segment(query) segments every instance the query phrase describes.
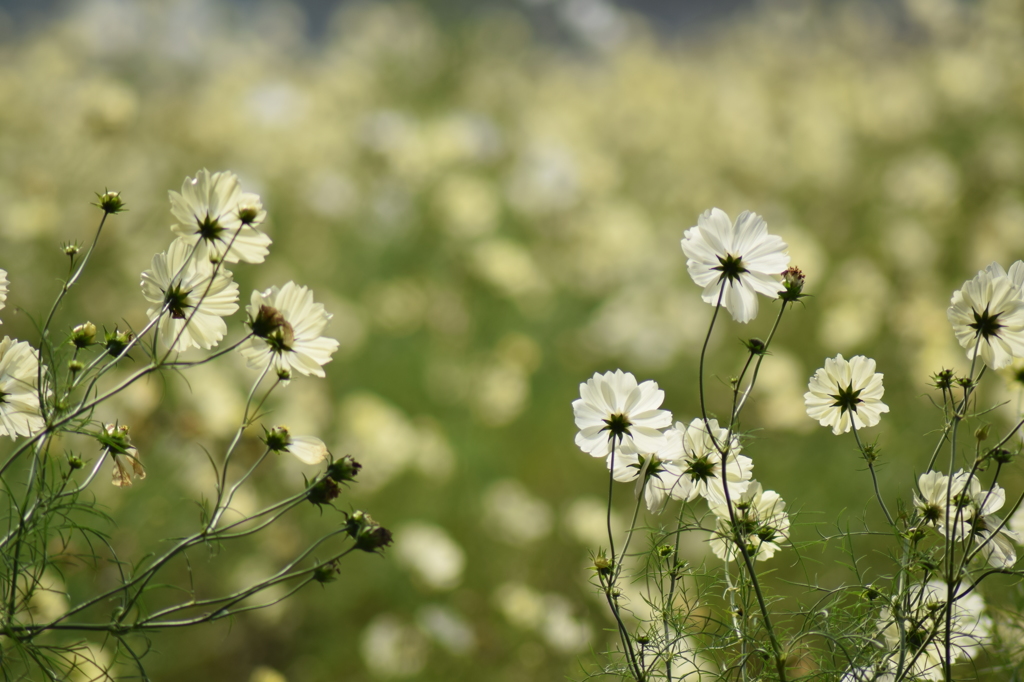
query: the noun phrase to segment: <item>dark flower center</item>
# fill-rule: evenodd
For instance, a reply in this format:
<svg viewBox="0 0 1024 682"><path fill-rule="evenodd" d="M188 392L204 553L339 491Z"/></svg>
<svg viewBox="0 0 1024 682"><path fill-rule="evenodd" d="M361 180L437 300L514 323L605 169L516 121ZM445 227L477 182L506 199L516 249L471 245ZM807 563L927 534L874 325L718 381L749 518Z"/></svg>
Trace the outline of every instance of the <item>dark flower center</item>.
<svg viewBox="0 0 1024 682"><path fill-rule="evenodd" d="M987 339L993 336L998 336L998 332L1004 325L999 324L999 313L991 314L987 305L985 309L980 315L976 310L973 313L975 322L969 325L973 329L980 334L982 338Z"/></svg>
<svg viewBox="0 0 1024 682"><path fill-rule="evenodd" d="M629 434L629 428L632 424L624 413L615 414L604 420L606 426L601 430L609 432L609 440L615 439L621 442L624 436Z"/></svg>
<svg viewBox="0 0 1024 682"><path fill-rule="evenodd" d="M715 465L707 455L693 460L685 472L692 480L697 481L705 482L709 479L718 478L715 474Z"/></svg>
<svg viewBox="0 0 1024 682"><path fill-rule="evenodd" d="M721 279L728 281L738 281L741 274L748 272L743 263L740 257L728 254L724 257L718 255L719 265L711 269L722 272Z"/></svg>
<svg viewBox="0 0 1024 682"><path fill-rule="evenodd" d="M183 290L180 285L172 285L165 293L165 303L173 319L186 319L186 309L194 307L187 302L188 296L192 290Z"/></svg>
<svg viewBox="0 0 1024 682"><path fill-rule="evenodd" d="M200 236L203 239L212 241L217 239L224 228L220 226L217 218L208 214L202 219L197 221Z"/></svg>
<svg viewBox="0 0 1024 682"><path fill-rule="evenodd" d="M857 412L857 404L864 402L858 397L863 390L854 390L851 383L848 387L844 388L840 387L838 395L829 394L835 401L832 406L841 408L841 413L846 412Z"/></svg>

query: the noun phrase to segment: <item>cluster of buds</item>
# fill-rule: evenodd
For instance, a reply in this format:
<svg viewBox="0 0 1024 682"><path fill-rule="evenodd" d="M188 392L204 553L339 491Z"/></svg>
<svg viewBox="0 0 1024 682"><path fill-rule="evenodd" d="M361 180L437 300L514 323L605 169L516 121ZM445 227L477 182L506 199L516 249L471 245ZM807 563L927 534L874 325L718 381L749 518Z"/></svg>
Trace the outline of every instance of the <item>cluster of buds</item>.
<svg viewBox="0 0 1024 682"><path fill-rule="evenodd" d="M314 504L319 505L328 504L339 496L341 489L340 484L346 484L354 480L362 466L350 455L346 455L337 460L332 460L327 469L326 474L314 483L307 492L307 499ZM278 429L273 429L267 433L267 444L272 450L271 439Z"/></svg>
<svg viewBox="0 0 1024 682"><path fill-rule="evenodd" d="M392 540L392 533L372 519L368 513L358 510L346 515L344 529L355 542L355 547L367 552L375 552L391 544Z"/></svg>

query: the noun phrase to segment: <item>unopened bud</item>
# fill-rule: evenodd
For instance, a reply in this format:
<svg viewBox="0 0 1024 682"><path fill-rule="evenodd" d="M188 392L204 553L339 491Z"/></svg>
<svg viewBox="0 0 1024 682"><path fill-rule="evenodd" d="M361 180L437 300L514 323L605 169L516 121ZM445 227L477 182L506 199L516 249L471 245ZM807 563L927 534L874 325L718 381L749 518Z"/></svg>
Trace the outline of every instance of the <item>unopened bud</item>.
<svg viewBox="0 0 1024 682"><path fill-rule="evenodd" d="M757 338L753 338L743 343L752 356L761 356L765 354L766 350L766 346L765 342Z"/></svg>
<svg viewBox="0 0 1024 682"><path fill-rule="evenodd" d="M113 332L105 333L104 342L107 354L115 358L119 357L124 353L128 346L135 337L133 333L129 331L121 331L116 328Z"/></svg>
<svg viewBox="0 0 1024 682"><path fill-rule="evenodd" d="M70 360L67 365L68 371L73 374L83 370L85 368L85 364L79 360Z"/></svg>
<svg viewBox="0 0 1024 682"><path fill-rule="evenodd" d="M91 322L87 322L76 326L72 329L71 340L73 345L80 349L85 348L94 343L97 330L95 325Z"/></svg>
<svg viewBox="0 0 1024 682"><path fill-rule="evenodd" d="M284 426L276 426L265 432L263 440L269 450L276 452L286 451L291 442L290 434L288 428Z"/></svg>
<svg viewBox="0 0 1024 682"><path fill-rule="evenodd" d="M356 511L346 517L345 528L346 532L354 539L356 548L369 552L374 552L392 543L392 535L390 531L374 521L370 515L361 511Z"/></svg>
<svg viewBox="0 0 1024 682"><path fill-rule="evenodd" d="M120 192L111 191L107 191L102 194L97 194L98 201L95 205L99 207L107 214L115 214L126 210L124 202L120 196Z"/></svg>

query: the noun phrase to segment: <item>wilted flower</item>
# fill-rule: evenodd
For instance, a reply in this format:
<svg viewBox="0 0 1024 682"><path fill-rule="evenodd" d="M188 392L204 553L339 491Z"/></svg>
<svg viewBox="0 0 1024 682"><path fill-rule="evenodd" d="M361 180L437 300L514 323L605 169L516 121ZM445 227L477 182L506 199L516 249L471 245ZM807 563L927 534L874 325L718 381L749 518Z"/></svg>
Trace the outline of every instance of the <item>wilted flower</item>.
<svg viewBox="0 0 1024 682"><path fill-rule="evenodd" d="M195 178L185 178L181 193L169 191L172 213L180 222L171 229L190 245L198 243L196 258L203 261L262 263L269 251L270 237L254 228L263 221L266 215L258 195L242 192L237 176L229 172L210 173L204 169L198 172Z"/></svg>
<svg viewBox="0 0 1024 682"><path fill-rule="evenodd" d="M880 420L880 414L890 411L888 406L880 401L884 391L882 384L883 374L875 372L875 360L861 356L854 356L848 361L840 354L833 358L826 359L824 368L819 368L809 381L808 391L804 396L808 416L819 421L822 426L831 426L835 435L847 432L854 426L859 429L876 425Z"/></svg>
<svg viewBox="0 0 1024 682"><path fill-rule="evenodd" d="M778 236L769 234L763 217L748 211L741 213L734 224L724 212L715 207L700 215L696 226L685 231L681 246L687 258L688 272L695 283L704 288L702 299L706 302L715 305L721 302L737 322L745 323L755 318L758 310L757 292L773 299L787 289L778 279L788 265L791 258L785 252L787 246Z"/></svg>
<svg viewBox="0 0 1024 682"><path fill-rule="evenodd" d="M27 342L14 340L6 336L0 344L0 435L9 435L13 440L18 436L31 436L45 427L45 422L40 411L38 388L39 366L37 351Z"/></svg>
<svg viewBox="0 0 1024 682"><path fill-rule="evenodd" d="M141 285L144 297L154 306L146 310L150 320L160 316L158 326L162 341L174 351L184 351L193 347L210 349L222 339L227 330L223 317L233 314L238 308L238 286L232 279L231 273L222 267L215 269L210 262L190 256L191 248L185 240L177 239L170 246L167 252L155 255L150 270L143 272Z"/></svg>
<svg viewBox="0 0 1024 682"><path fill-rule="evenodd" d="M655 452L660 445L661 429L671 425L671 412L659 409L665 395L654 381L646 381L638 385L632 373L617 370L603 374L596 373L587 382L579 384L581 397L573 402L575 422L579 430L574 441L583 451L595 457L606 457L610 455L613 440L617 449L630 440L635 444L635 452Z"/></svg>
<svg viewBox="0 0 1024 682"><path fill-rule="evenodd" d="M733 526L728 507L725 502L708 505L717 518L716 529L711 535L710 544L715 555L726 561L731 561L739 554L736 542L741 542L750 556L762 561L772 558L788 538L790 523L788 515L785 511L785 503L776 491L763 491L760 482L751 481L743 495L731 496L735 522Z"/></svg>
<svg viewBox="0 0 1024 682"><path fill-rule="evenodd" d="M331 356L339 347L338 341L321 335L331 317L320 303L314 303L312 292L306 287L289 282L279 288L275 286L262 292L254 291L247 311L253 336L241 346L240 351L251 368L262 369L270 362L279 377L286 371L294 370L304 375L325 376L322 366L331 361Z"/></svg>
<svg viewBox="0 0 1024 682"><path fill-rule="evenodd" d="M991 368L999 369L1008 365L1015 358L1024 356L1024 300L1022 296L1020 282L1024 275L1024 263L1017 261L1011 268L1008 276L998 263L992 263L954 293L947 314L957 340L967 351L969 359L978 356Z"/></svg>
<svg viewBox="0 0 1024 682"><path fill-rule="evenodd" d="M104 454L109 454L113 462L112 477L112 484L119 487L127 487L132 485L132 478L145 479L146 473L140 461L137 449L131 444L129 436L129 428L125 425L117 426L109 423L97 438L102 445ZM126 459L131 472L127 468L121 458Z"/></svg>

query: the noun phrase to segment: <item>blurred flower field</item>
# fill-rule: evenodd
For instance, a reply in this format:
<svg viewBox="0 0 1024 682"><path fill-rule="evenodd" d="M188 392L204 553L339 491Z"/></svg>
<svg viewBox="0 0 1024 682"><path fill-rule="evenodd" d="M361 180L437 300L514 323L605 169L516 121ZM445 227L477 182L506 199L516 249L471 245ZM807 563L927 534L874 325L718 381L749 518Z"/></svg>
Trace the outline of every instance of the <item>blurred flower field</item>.
<svg viewBox="0 0 1024 682"><path fill-rule="evenodd" d="M168 192L199 169L232 170L264 201L273 257L257 276L239 269L242 292L289 280L311 288L334 316L326 333L341 342L324 382L299 378L275 397L274 417L297 432L322 434L335 455L351 454L364 465L351 497L395 532L393 548L346 563L338 581L228 624L158 635L148 662L153 678L255 682L401 679L512 681L585 678L615 634L590 581L590 551L603 544L605 469L575 447L571 403L590 374L620 367L657 382L680 403L666 406L687 421L696 413L696 358L712 311L689 279L678 240L706 208L757 211L786 242L812 296L789 319L764 367L744 429L756 431L759 477L796 504L791 538L797 544L868 508L867 474L852 445L840 444L805 415L806 381L827 355L868 353L884 374L890 413L879 428L883 493L908 496L937 420L928 375L968 364L945 319L951 291L990 262L1024 258L1024 1L909 0L898 5L794 2L676 38L599 0L564 0L492 9L447 22L411 3L347 3L312 41L296 8L268 1L248 10L212 2L89 0L36 31L0 33L0 250L13 285L3 333L32 340L33 316L53 298L65 265L59 243L86 239L95 223L94 192L118 189L131 210L110 224L93 277L70 300L100 328L143 324L147 303L139 289L140 274L171 236ZM213 486L207 456L233 434L248 375L242 357L174 381L150 382L116 401L148 468L145 482L97 492L119 522L118 541L143 543L178 534L198 517L191 500ZM269 540L207 559L227 586L269 572L308 530L292 517ZM724 390L744 340L769 332L771 314L746 325L719 325L711 391ZM797 582L843 580L835 556L820 554L776 559L779 573ZM283 457L260 480L267 492L302 484L303 465ZM104 582L104 567L66 566L65 589ZM1011 372L1007 378L999 419L1020 414L1023 383ZM705 542L685 548L692 562L715 560Z"/></svg>

